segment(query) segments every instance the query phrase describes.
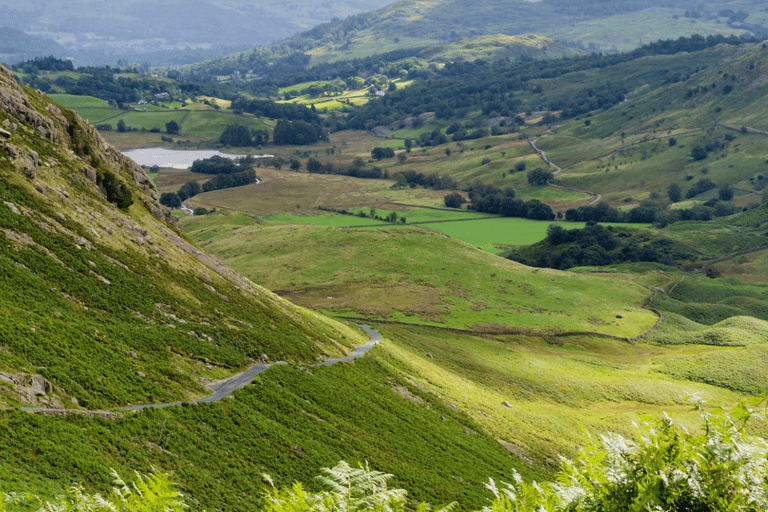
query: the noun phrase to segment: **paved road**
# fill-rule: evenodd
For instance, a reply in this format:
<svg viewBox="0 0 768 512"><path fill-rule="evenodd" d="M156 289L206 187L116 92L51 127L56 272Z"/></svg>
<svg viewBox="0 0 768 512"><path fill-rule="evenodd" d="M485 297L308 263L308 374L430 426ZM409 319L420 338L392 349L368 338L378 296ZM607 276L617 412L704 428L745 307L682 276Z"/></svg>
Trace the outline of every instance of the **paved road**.
<svg viewBox="0 0 768 512"><path fill-rule="evenodd" d="M211 402L218 402L238 389L244 387L252 382L255 376L264 372L274 365L283 365L288 363L280 362L271 364L254 364L246 371L222 381L216 382L208 385L208 388L214 391L212 395L196 400L190 403ZM358 325L368 334L370 339L367 343L354 349L351 355L341 358L327 360L322 363L312 366L328 366L341 362L348 362L363 357L368 350L381 341L381 334L366 325ZM181 405L183 402L172 402L174 403L151 404L139 405L126 407L114 410L125 411L133 411L151 408L158 408Z"/></svg>

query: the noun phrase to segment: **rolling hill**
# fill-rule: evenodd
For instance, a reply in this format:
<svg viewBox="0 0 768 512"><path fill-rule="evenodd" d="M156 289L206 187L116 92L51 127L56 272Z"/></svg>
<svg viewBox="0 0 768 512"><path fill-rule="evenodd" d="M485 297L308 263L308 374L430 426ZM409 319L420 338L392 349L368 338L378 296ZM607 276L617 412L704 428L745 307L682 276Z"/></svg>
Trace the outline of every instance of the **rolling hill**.
<svg viewBox="0 0 768 512"><path fill-rule="evenodd" d="M287 62L301 55L310 57L309 65L330 62L345 61L403 50L448 44L462 38L468 39L497 34L509 36L531 34L547 37L582 50L610 52L630 50L652 41L693 35L763 35L768 21L760 3L752 2L701 3L694 5L668 2L664 0L628 3L620 0L601 2L597 8L585 3L572 4L555 1L529 2L522 0L492 0L470 1L465 0L427 1L403 0L376 10L325 23L269 46L236 53L196 65L191 70L202 75L221 74L222 69L246 74L255 67L262 69L262 64Z"/></svg>

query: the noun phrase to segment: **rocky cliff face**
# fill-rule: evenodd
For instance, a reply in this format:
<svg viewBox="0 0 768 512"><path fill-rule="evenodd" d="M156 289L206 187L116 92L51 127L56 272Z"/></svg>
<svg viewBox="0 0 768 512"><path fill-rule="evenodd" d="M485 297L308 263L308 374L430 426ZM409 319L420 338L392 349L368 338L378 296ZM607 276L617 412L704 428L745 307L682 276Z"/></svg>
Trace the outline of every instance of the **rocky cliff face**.
<svg viewBox="0 0 768 512"><path fill-rule="evenodd" d="M0 277L0 406L19 404L92 407L152 401L174 401L206 393L196 377L214 366L240 367L263 353L274 359L312 361L356 343L361 339L349 328L296 307L242 277L186 240L174 215L157 201L157 192L144 170L111 146L73 112L55 105L42 93L20 86L6 68L0 66Z"/></svg>

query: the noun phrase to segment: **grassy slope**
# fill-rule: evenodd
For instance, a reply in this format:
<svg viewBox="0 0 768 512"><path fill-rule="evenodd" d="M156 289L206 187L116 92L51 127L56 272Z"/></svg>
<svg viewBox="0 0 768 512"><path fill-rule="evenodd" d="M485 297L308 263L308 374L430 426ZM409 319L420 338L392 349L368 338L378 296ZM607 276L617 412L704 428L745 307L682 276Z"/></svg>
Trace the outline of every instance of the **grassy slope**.
<svg viewBox="0 0 768 512"><path fill-rule="evenodd" d="M71 408L75 397L85 407L186 399L206 394L194 374L219 377L266 352L273 359L315 360L322 352L341 353L364 338L345 326L311 314L240 278L211 258L203 255L165 223L154 218L166 215L149 195L148 180L141 170L96 138L95 132L69 112L60 115L45 97L27 91L27 102L37 113L20 114L15 109L0 114L19 126L9 141L22 156L32 148L41 160L32 181L19 172L6 151L0 159L0 194L6 205L0 205L0 259L5 285L0 288L0 312L3 328L0 367L4 372L41 374L53 383L61 400ZM134 204L124 212L108 202L87 175L87 170L113 171L133 194ZM51 125L64 147L41 137L27 122L40 112L53 118ZM23 94L4 73L1 78L4 93L24 99ZM3 405L14 404L18 396L4 387L0 399Z"/></svg>
<svg viewBox="0 0 768 512"><path fill-rule="evenodd" d="M635 336L652 327L656 320L655 315L640 308L649 291L629 281L551 272L547 270L535 271L501 259L439 234L415 230L342 230L309 225L295 226L256 223L235 215L218 214L187 220L186 225L195 240L249 277L285 294L301 304L317 308L416 322L428 322L450 327L489 330L517 328L546 332L557 331L592 331L626 337Z"/></svg>
<svg viewBox="0 0 768 512"><path fill-rule="evenodd" d="M672 39L697 33L706 36L712 34L740 34L745 31L727 26L727 18L695 19L683 17L684 9L655 8L597 18L572 17L553 12L542 2L487 0L412 1L408 0L393 4L374 12L362 14L347 20L326 24L276 44L293 45L311 56L313 63L347 60L369 56L399 49L447 45L459 38L473 38L499 34L513 35L540 34L557 40L581 43L583 47L600 51L626 51L659 39ZM729 7L736 11L743 8L750 13L747 23L762 24L765 20L761 5L756 2L733 1L707 4L705 8L712 12ZM247 62L251 52L247 51L217 59L213 62L233 64ZM547 53L557 55L571 50L555 44ZM514 56L531 53L528 48L520 52L514 52ZM205 62L197 67L206 67Z"/></svg>
<svg viewBox="0 0 768 512"><path fill-rule="evenodd" d="M682 80L658 87L659 80L666 76L673 76L678 65L686 66L684 56L654 58L618 66L614 70L599 73L601 81L622 78L626 83L647 84L628 96L628 101L606 112L597 113L591 117L589 125L577 120L569 122L537 143L557 164L566 169L559 177L564 184L594 190L615 201L631 196L635 199L644 199L652 190L664 196L669 183L678 183L685 191L693 181L705 176L718 184L729 183L740 189L754 190L753 181L766 171L762 151L764 136L755 132L739 133L741 126L765 131L764 105L761 99L768 52L759 45L750 47L716 48L701 53L700 71L689 75L683 71ZM705 160L695 161L691 158L691 147L715 140L725 141L727 137L734 138L720 151L713 151ZM715 126L717 122L737 129L733 130ZM667 143L671 136L678 142L674 147ZM724 93L724 86L732 86L732 92ZM688 90L702 89L689 97ZM561 90L562 81L551 84Z"/></svg>
<svg viewBox="0 0 768 512"><path fill-rule="evenodd" d="M280 486L300 479L312 488L317 485L313 478L321 467L332 466L342 459L352 462L368 461L374 467L397 474L398 484L414 490L413 498L439 504L457 500L467 507L484 499L483 483L490 476L506 479L511 478L511 468L516 467L528 477L537 475L504 449L474 419L443 404L439 398L419 388L376 356L350 364L318 368L306 372L292 367L275 367L257 378L255 383L222 402L144 411L113 420L80 416L50 417L20 412L0 412L0 426L13 436L0 436L0 448L6 456L0 463L0 490L41 490L47 497L74 481L84 482L90 489L104 490L111 486L110 467L126 475L135 469L146 473L152 468L174 472L174 479L195 508L209 510L256 509L265 485L260 473L270 474Z"/></svg>

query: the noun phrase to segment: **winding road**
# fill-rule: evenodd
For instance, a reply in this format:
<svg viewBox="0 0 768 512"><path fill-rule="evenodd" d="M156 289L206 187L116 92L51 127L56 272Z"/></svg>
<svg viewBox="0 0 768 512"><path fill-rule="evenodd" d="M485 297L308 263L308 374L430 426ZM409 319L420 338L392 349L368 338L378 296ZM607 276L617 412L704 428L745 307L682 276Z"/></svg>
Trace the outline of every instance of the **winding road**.
<svg viewBox="0 0 768 512"><path fill-rule="evenodd" d="M556 176L561 173L563 169L552 162L548 157L545 152L536 146L536 142L540 139L538 138L534 140L529 139L529 143L536 153L538 153L542 160L556 170L552 174ZM587 204L590 206L597 204L602 198L601 194L589 191L566 187L558 185L554 185L550 182L547 184L552 187L575 192L586 193L594 198Z"/></svg>
<svg viewBox="0 0 768 512"><path fill-rule="evenodd" d="M288 363L279 362L271 364L254 364L246 371L224 380L207 385L215 393L189 403L199 403L216 402L221 400L235 391L251 383L256 375L264 372L274 365L284 365ZM381 342L381 336L379 332L366 325L358 324L369 336L369 341L365 344L355 348L349 356L327 360L321 363L311 366L329 366L338 363L351 361L363 357L372 347ZM133 411L151 408L158 408L181 405L182 402L137 405L116 409L114 411Z"/></svg>

